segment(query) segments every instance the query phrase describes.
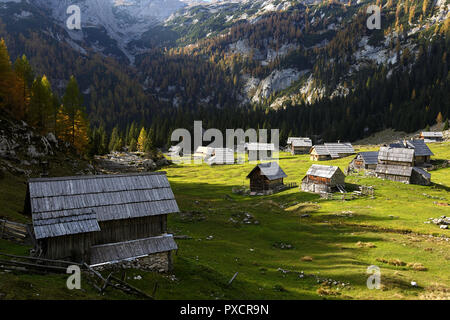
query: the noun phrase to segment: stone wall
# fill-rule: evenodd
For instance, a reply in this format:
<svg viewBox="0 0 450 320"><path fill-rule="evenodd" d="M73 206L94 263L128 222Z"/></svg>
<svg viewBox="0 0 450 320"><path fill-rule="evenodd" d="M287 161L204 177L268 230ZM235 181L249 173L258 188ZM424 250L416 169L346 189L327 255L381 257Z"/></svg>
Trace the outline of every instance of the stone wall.
<svg viewBox="0 0 450 320"><path fill-rule="evenodd" d="M172 258L170 250L169 252L164 252L152 254L151 255L139 258L129 261L122 261L112 264L96 267L97 270L116 269L135 269L165 273L172 271Z"/></svg>

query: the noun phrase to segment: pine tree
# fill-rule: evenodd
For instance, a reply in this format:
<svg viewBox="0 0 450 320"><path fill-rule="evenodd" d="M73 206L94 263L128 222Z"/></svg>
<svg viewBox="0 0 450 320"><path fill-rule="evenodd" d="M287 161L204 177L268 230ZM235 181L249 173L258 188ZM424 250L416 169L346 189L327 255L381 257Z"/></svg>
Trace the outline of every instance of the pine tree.
<svg viewBox="0 0 450 320"><path fill-rule="evenodd" d="M14 64L14 70L17 77L18 92L20 96L20 100L19 101L20 105L18 108L21 110L18 110L20 118L24 119L26 114L28 110L31 97L31 88L33 83L34 77L34 72L25 55L21 57L17 58Z"/></svg>
<svg viewBox="0 0 450 320"><path fill-rule="evenodd" d="M36 127L43 133L47 132L50 126L49 123L53 101L51 87L50 83L45 75L41 77L34 80L31 90L31 98L30 105L29 118L30 124Z"/></svg>
<svg viewBox="0 0 450 320"><path fill-rule="evenodd" d="M151 136L152 137L151 129L150 129L147 135L144 146L144 152L149 153L153 151L154 149L152 140Z"/></svg>
<svg viewBox="0 0 450 320"><path fill-rule="evenodd" d="M137 142L135 138L131 138L131 140L129 146L129 150L130 152L134 152L137 151Z"/></svg>
<svg viewBox="0 0 450 320"><path fill-rule="evenodd" d="M72 135L70 141L73 145L75 144L77 116L78 116L84 112L84 109L82 99L77 82L74 76L71 77L67 86L65 94L63 98L63 103L64 113L67 114L70 127L66 129L70 131Z"/></svg>

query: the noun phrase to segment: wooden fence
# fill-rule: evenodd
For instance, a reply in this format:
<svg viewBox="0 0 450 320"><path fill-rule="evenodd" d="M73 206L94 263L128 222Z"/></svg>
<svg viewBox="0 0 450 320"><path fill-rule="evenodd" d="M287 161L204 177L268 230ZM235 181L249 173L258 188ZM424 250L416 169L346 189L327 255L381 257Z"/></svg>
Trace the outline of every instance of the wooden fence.
<svg viewBox="0 0 450 320"><path fill-rule="evenodd" d="M28 226L24 224L13 222L6 220L0 219L0 239L15 240L15 241L24 242L28 240L29 239L29 235Z"/></svg>

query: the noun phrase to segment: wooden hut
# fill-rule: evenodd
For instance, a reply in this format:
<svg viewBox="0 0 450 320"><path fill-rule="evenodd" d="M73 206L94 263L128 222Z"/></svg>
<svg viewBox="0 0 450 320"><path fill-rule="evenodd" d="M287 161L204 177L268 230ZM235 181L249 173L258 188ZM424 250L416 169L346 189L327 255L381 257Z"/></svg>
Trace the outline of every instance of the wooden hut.
<svg viewBox="0 0 450 320"><path fill-rule="evenodd" d="M134 175L108 175L31 179L28 183L24 212L32 216L36 255L44 258L55 259L63 259L78 262L85 262L94 266L109 264L129 260L137 260L149 269L169 271L171 267L171 251L176 250L177 246L172 236L167 233L167 214L179 211L175 198L165 173L151 173Z"/></svg>
<svg viewBox="0 0 450 320"><path fill-rule="evenodd" d="M303 179L301 187L303 191L317 193L329 193L334 191L337 189L344 190L345 184L345 175L339 167L335 166L312 165Z"/></svg>
<svg viewBox="0 0 450 320"><path fill-rule="evenodd" d="M424 140L426 142L439 142L443 141L443 132L421 132L420 137L420 139Z"/></svg>
<svg viewBox="0 0 450 320"><path fill-rule="evenodd" d="M311 160L314 161L321 161L328 160L337 159L349 156L355 154L354 148L351 143L343 143L337 142L339 143L326 143L322 145L317 145L313 146L310 150Z"/></svg>
<svg viewBox="0 0 450 320"><path fill-rule="evenodd" d="M253 192L260 192L274 190L284 185L284 180L287 176L283 170L279 167L278 163L274 162L270 162L268 163L263 163L258 165L248 174L247 179L250 179L250 190Z"/></svg>
<svg viewBox="0 0 450 320"><path fill-rule="evenodd" d="M292 155L295 155L308 154L312 146L312 140L308 138L289 138L288 141L288 146Z"/></svg>
<svg viewBox="0 0 450 320"><path fill-rule="evenodd" d="M414 150L414 166L427 166L431 165L431 158L434 154L432 152L426 144L424 140L420 139L414 140L405 140L401 142L390 144L389 147L394 148L406 148Z"/></svg>
<svg viewBox="0 0 450 320"><path fill-rule="evenodd" d="M413 184L429 185L431 182L431 175L423 169L414 166L414 157L415 149L403 148L381 147L379 152L378 163L376 170L376 176L383 179L400 182L408 184L412 183Z"/></svg>
<svg viewBox="0 0 450 320"><path fill-rule="evenodd" d="M352 161L349 166L349 169L352 170L358 171L360 170L375 171L376 168L378 163L378 152L376 151L374 152L361 152L357 154L357 155Z"/></svg>

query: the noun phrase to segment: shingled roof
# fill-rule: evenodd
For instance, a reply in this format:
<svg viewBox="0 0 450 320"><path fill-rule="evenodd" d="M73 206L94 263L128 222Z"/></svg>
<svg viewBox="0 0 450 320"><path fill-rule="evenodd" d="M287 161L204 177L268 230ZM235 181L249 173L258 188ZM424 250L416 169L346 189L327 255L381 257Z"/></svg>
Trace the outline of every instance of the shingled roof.
<svg viewBox="0 0 450 320"><path fill-rule="evenodd" d="M36 239L41 239L66 235L70 235L84 233L101 231L94 211L90 210L86 210L78 213L72 213L65 211L60 211L52 213L37 213L32 216L35 236Z"/></svg>
<svg viewBox="0 0 450 320"><path fill-rule="evenodd" d="M420 139L418 140L410 140L406 141L408 147L412 148L415 152L415 156L432 156L434 155L427 145L426 144L424 140Z"/></svg>
<svg viewBox="0 0 450 320"><path fill-rule="evenodd" d="M311 147L312 145L312 140L308 138L298 138L300 139L296 139L292 140L291 145L294 147Z"/></svg>
<svg viewBox="0 0 450 320"><path fill-rule="evenodd" d="M55 236L84 232L97 231L98 224L93 221L95 214L96 221L107 221L134 218L179 212L175 198L165 173L158 173L123 175L108 175L29 179L25 209L26 213L31 214L36 234Z"/></svg>
<svg viewBox="0 0 450 320"><path fill-rule="evenodd" d="M312 141L310 138L302 137L289 137L287 141L287 145L291 145L301 147L311 147L312 145Z"/></svg>
<svg viewBox="0 0 450 320"><path fill-rule="evenodd" d="M308 171L307 174L309 176L313 176L325 178L332 178L335 174L336 172L341 171L339 167L335 166L316 165L312 165Z"/></svg>
<svg viewBox="0 0 450 320"><path fill-rule="evenodd" d="M178 249L177 245L174 240L172 235L163 235L154 237L109 244L91 246L91 265L96 266L108 263L112 263L123 260L131 260L147 256L151 254L170 251Z"/></svg>
<svg viewBox="0 0 450 320"><path fill-rule="evenodd" d="M365 164L371 165L379 163L378 162L379 151L375 151L373 152L360 152L359 154L362 158L364 160Z"/></svg>
<svg viewBox="0 0 450 320"><path fill-rule="evenodd" d="M313 147L318 155L330 155L330 154L326 146L324 145L316 145Z"/></svg>
<svg viewBox="0 0 450 320"><path fill-rule="evenodd" d="M422 132L421 135L426 138L443 138L443 132Z"/></svg>
<svg viewBox="0 0 450 320"><path fill-rule="evenodd" d="M376 169L376 173L381 174L392 175L408 177L411 177L413 167L404 166L392 165L388 165L378 164Z"/></svg>
<svg viewBox="0 0 450 320"><path fill-rule="evenodd" d="M355 152L353 147L351 143L326 143L322 145L316 145L313 147L318 155L328 155L332 157L333 158L339 158L341 154L342 155L349 154L354 154Z"/></svg>
<svg viewBox="0 0 450 320"><path fill-rule="evenodd" d="M252 174L253 174L255 170L259 169L261 170L261 174L267 177L267 179L271 181L283 178L286 178L287 176L283 170L279 167L278 163L274 162L270 162L268 163L262 163L258 165L251 171L247 177L248 178L250 178Z"/></svg>
<svg viewBox="0 0 450 320"><path fill-rule="evenodd" d="M414 149L400 148L381 147L379 151L379 160L384 161L406 162L411 163L413 162L414 154Z"/></svg>

